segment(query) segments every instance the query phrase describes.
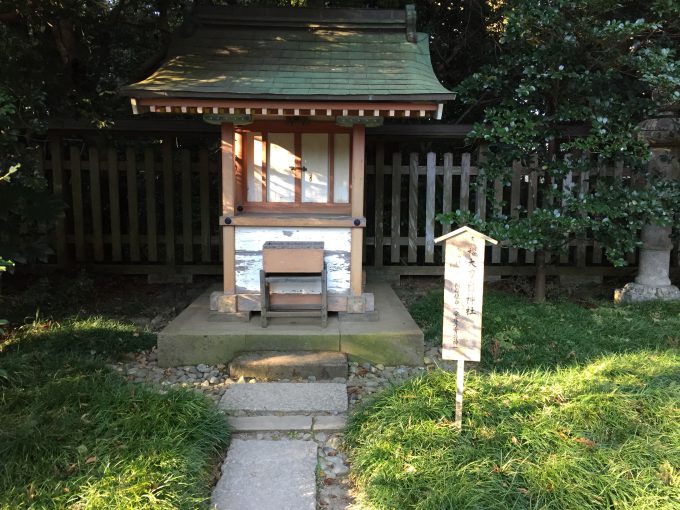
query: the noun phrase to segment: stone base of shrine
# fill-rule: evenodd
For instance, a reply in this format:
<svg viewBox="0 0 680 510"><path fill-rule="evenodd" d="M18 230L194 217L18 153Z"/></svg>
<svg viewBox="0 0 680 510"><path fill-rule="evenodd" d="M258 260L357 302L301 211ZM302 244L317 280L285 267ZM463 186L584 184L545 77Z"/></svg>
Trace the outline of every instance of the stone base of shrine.
<svg viewBox="0 0 680 510"><path fill-rule="evenodd" d="M260 311L261 307L260 294L226 294L220 290L210 291L210 311L228 314L243 314L255 311ZM373 312L375 308L374 293L364 293L359 296L333 295L328 294L328 312L343 312L360 314ZM318 294L271 294L270 301L273 306L293 306L318 305L320 301Z"/></svg>
<svg viewBox="0 0 680 510"><path fill-rule="evenodd" d="M259 312L243 311L233 314L211 311L211 294L214 300L214 289L209 289L160 332L158 339L158 361L163 367L204 363L208 364L227 363L239 353L254 351L336 351L346 353L350 360L365 361L387 365L422 365L424 347L423 334L390 286L385 283L367 284L365 296L371 295L371 310L367 314L339 313L329 313L327 328L323 328L317 318L272 318L267 328L261 328Z"/></svg>
<svg viewBox="0 0 680 510"><path fill-rule="evenodd" d="M658 286L659 287L639 284L634 282L626 284L622 289L615 290L614 301L622 303L631 303L658 300L680 300L680 289L674 285Z"/></svg>

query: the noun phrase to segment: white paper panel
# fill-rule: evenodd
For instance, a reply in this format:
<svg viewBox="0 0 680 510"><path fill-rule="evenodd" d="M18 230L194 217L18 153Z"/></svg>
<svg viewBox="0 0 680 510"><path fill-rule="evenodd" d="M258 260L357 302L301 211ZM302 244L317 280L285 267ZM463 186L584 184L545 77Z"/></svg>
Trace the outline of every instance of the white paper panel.
<svg viewBox="0 0 680 510"><path fill-rule="evenodd" d="M247 133L247 140L246 152L247 162L247 200L250 202L262 202L262 180L263 174L262 165L263 145L261 133Z"/></svg>
<svg viewBox="0 0 680 510"><path fill-rule="evenodd" d="M349 203L350 156L350 138L349 134L334 134L334 203Z"/></svg>
<svg viewBox="0 0 680 510"><path fill-rule="evenodd" d="M295 164L294 137L294 133L270 133L268 138L269 144L269 156L267 164L268 169L267 192L267 197L269 202L294 202L295 198L295 174L294 170Z"/></svg>
<svg viewBox="0 0 680 510"><path fill-rule="evenodd" d="M307 169L301 173L302 177L302 202L326 203L328 199L329 167L328 146L328 134L304 133L301 136L301 156L302 166Z"/></svg>
<svg viewBox="0 0 680 510"><path fill-rule="evenodd" d="M260 279L260 271L262 267L262 246L267 241L324 241L325 259L327 270L327 278L328 292L332 294L347 294L350 289L350 266L351 230L346 228L292 228L288 229L261 227L236 227L235 231L236 253L235 261L236 267L236 291L240 293L259 293ZM303 285L287 284L277 284L272 286L272 292L297 293L317 293L321 290L317 286L308 283Z"/></svg>

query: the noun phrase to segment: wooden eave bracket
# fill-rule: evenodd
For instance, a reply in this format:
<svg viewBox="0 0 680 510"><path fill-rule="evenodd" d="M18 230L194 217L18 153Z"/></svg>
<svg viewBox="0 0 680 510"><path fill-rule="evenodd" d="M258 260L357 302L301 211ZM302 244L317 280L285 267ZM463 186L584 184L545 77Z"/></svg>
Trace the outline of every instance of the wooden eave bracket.
<svg viewBox="0 0 680 510"><path fill-rule="evenodd" d="M351 127L354 125L363 125L368 128L382 126L384 122L384 118L379 116L351 116L336 116L335 121L338 126L347 127Z"/></svg>
<svg viewBox="0 0 680 510"><path fill-rule="evenodd" d="M218 125L225 123L231 123L235 125L248 125L253 123L253 118L251 114L219 114L203 113L203 121L209 124Z"/></svg>
<svg viewBox="0 0 680 510"><path fill-rule="evenodd" d="M434 240L435 244L438 244L446 241L451 238L466 234L469 236L483 239L489 244L493 245L497 245L498 241L475 230L467 226L463 226L445 235L439 237Z"/></svg>

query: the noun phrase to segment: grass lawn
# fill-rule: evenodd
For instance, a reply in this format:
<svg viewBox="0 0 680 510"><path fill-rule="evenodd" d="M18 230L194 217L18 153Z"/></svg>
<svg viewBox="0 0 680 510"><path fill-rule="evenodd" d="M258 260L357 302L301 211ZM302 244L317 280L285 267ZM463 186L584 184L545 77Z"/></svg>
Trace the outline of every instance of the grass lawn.
<svg viewBox="0 0 680 510"><path fill-rule="evenodd" d="M204 397L191 392L172 390L162 394L153 389L128 383L105 367L106 362L126 352L149 347L155 342L152 335L138 332L135 327L116 320L90 317L65 319L59 323L44 322L15 331L0 344L0 509L47 509L51 508L92 509L191 509L207 507L213 471L228 442L228 432L224 419Z"/></svg>
<svg viewBox="0 0 680 510"><path fill-rule="evenodd" d="M463 430L461 434L453 425L456 374L437 371L393 388L358 410L351 418L347 438L363 508L398 509L636 509L680 509L680 303L623 306L601 303L585 307L566 302L537 305L513 296L490 292L485 302L483 360L478 369L467 374ZM411 310L432 344L440 341L442 293L433 293L412 305Z"/></svg>

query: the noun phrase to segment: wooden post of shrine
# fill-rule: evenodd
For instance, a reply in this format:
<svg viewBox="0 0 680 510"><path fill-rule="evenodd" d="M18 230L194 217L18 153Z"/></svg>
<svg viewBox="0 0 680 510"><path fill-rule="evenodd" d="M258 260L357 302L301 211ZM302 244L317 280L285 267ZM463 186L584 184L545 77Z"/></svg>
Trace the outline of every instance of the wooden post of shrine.
<svg viewBox="0 0 680 510"><path fill-rule="evenodd" d="M457 360L455 423L458 427L462 428L462 414L465 361L481 361L481 342L485 243L497 244L497 241L468 227L463 227L436 239L435 243L445 242L445 284L444 297L442 358L446 360Z"/></svg>
<svg viewBox="0 0 680 510"><path fill-rule="evenodd" d="M232 123L221 123L221 169L222 185L221 208L223 216L233 217L235 210L235 183L234 160L234 128ZM230 307L232 312L236 312L237 308L235 296L235 233L234 226L226 223L222 228L224 270L223 279L223 291L225 295L231 295L233 302Z"/></svg>

